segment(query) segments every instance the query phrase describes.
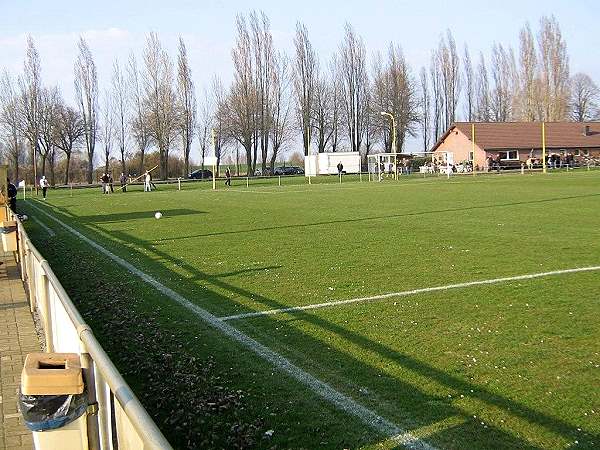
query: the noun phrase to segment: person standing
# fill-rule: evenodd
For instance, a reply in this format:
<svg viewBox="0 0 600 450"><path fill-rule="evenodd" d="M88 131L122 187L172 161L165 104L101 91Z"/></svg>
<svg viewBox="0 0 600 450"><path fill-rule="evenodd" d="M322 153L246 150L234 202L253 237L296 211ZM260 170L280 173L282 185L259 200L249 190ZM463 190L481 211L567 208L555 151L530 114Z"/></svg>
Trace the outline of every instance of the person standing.
<svg viewBox="0 0 600 450"><path fill-rule="evenodd" d="M343 172L343 165L340 160L337 165L338 175L341 176Z"/></svg>
<svg viewBox="0 0 600 450"><path fill-rule="evenodd" d="M44 174L41 179L39 184L42 189L43 200L46 200L47 196L47 189L49 185L49 184Z"/></svg>
<svg viewBox="0 0 600 450"><path fill-rule="evenodd" d="M231 186L231 173L229 167L227 167L225 174L226 178L225 185L230 186Z"/></svg>
<svg viewBox="0 0 600 450"><path fill-rule="evenodd" d="M144 175L144 192L151 192L151 177L149 172L147 170Z"/></svg>
<svg viewBox="0 0 600 450"><path fill-rule="evenodd" d="M123 174L125 173L121 173L120 178L120 185L123 193L127 191L127 177Z"/></svg>
<svg viewBox="0 0 600 450"><path fill-rule="evenodd" d="M108 184L110 191L111 194L114 193L113 185L114 181L112 174L111 174L109 175L108 176Z"/></svg>
<svg viewBox="0 0 600 450"><path fill-rule="evenodd" d="M18 191L16 186L8 180L7 181L8 184L7 189L7 194L9 201L9 206L12 211L16 214L17 212L16 207L17 195Z"/></svg>
<svg viewBox="0 0 600 450"><path fill-rule="evenodd" d="M106 192L106 183L105 179L106 175L107 174L103 173L100 179L101 181L102 193L105 194Z"/></svg>

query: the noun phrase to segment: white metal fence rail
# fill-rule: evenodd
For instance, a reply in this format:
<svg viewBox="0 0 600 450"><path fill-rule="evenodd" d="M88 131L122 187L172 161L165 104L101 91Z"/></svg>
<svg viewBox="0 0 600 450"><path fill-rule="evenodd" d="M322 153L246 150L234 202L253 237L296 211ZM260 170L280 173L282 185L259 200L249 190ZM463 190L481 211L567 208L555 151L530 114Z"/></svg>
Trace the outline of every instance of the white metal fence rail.
<svg viewBox="0 0 600 450"><path fill-rule="evenodd" d="M76 353L80 354L90 405L88 409L88 436L89 446L91 450L136 449L168 449L172 448L103 349L79 313L45 259L33 245L20 222L14 217L17 221L18 255L22 280L26 283L31 311L37 310L44 329L46 344L46 351Z"/></svg>

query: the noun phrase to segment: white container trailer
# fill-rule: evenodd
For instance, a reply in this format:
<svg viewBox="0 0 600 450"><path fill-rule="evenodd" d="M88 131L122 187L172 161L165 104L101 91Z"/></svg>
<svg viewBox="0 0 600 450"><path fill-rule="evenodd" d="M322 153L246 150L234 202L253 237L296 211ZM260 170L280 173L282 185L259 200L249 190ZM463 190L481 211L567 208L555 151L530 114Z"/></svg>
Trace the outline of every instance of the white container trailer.
<svg viewBox="0 0 600 450"><path fill-rule="evenodd" d="M337 165L341 162L344 173L359 173L361 168L361 158L359 152L325 152L327 153L312 154L308 156L305 156L305 176L328 175L333 175L338 173Z"/></svg>

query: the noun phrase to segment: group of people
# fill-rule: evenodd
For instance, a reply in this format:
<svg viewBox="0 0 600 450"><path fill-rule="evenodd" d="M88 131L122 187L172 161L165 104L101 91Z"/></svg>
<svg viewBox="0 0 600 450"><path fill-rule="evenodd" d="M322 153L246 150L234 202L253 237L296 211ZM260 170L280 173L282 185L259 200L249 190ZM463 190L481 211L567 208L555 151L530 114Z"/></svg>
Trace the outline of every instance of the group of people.
<svg viewBox="0 0 600 450"><path fill-rule="evenodd" d="M104 172L100 178L102 189L102 193L105 194L114 193L113 183L114 181L112 175Z"/></svg>

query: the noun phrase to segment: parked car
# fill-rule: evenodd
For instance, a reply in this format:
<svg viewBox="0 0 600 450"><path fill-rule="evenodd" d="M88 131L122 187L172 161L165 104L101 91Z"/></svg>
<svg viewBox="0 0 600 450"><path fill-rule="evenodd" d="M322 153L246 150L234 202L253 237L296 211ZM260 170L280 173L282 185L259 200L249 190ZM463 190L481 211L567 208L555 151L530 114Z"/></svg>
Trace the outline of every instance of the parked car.
<svg viewBox="0 0 600 450"><path fill-rule="evenodd" d="M198 169L193 171L189 174L188 178L193 179L208 179L213 177L212 171L211 171L207 169Z"/></svg>
<svg viewBox="0 0 600 450"><path fill-rule="evenodd" d="M295 166L288 166L286 167L276 167L274 170L274 175L299 175L304 174L304 170L302 168Z"/></svg>

